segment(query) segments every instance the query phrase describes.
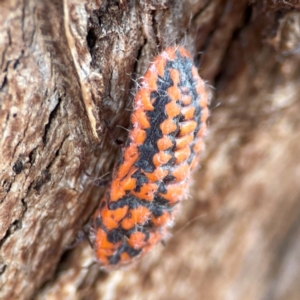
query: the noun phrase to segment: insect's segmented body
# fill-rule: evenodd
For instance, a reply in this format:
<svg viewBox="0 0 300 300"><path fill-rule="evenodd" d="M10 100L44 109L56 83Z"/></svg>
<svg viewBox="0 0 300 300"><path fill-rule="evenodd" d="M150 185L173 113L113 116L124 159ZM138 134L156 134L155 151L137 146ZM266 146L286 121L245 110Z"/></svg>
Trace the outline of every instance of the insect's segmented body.
<svg viewBox="0 0 300 300"><path fill-rule="evenodd" d="M165 238L168 228L171 224L179 201L187 198L191 171L197 164L200 152L203 148L203 138L206 128L206 121L208 116L207 97L204 83L200 77L188 51L181 47L172 47L166 49L154 59L142 80L141 85L135 97L129 136L113 174L111 186L106 192L93 218L93 239L97 259L102 266L107 268L128 263L135 257L145 253L157 243Z"/></svg>

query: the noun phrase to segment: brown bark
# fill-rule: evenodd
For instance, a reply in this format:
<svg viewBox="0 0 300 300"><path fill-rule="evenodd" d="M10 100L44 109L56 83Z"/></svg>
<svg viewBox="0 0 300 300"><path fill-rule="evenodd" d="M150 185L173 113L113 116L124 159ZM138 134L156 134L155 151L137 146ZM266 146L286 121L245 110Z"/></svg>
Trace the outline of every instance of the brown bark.
<svg viewBox="0 0 300 300"><path fill-rule="evenodd" d="M299 299L300 207L300 141L300 5L298 0L219 0L109 1L91 0L37 1L1 0L0 5L0 241L0 299L274 299ZM210 129L206 139L206 150L202 157L201 169L195 175L195 184L189 200L185 202L171 238L164 246L160 245L131 268L105 273L93 264L93 252L88 243L84 241L72 250L65 250L89 219L105 189L95 186L95 179L111 170L119 148L114 144L110 135L125 139L127 133L118 126L127 127L136 83L153 57L164 48L175 43L182 43L201 61L200 74L207 82L212 94ZM105 123L111 128L109 136Z"/></svg>

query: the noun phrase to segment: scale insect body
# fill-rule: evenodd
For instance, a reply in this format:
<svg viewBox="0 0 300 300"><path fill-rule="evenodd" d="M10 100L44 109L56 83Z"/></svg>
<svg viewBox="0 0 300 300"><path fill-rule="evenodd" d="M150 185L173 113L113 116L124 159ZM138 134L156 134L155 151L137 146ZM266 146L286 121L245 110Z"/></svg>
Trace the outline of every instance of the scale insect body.
<svg viewBox="0 0 300 300"><path fill-rule="evenodd" d="M209 114L207 105L208 101L205 85L193 63L190 53L182 47L171 47L166 49L154 59L142 80L134 100L134 104L129 135L119 160L114 169L111 185L101 200L100 204L93 217L92 239L96 253L96 257L101 266L108 269L129 263L135 258L145 253L156 244L166 238L168 229L172 224L180 201L187 198L190 184L191 171L197 166L199 159L199 154L203 148L203 139L206 129L206 122Z"/></svg>

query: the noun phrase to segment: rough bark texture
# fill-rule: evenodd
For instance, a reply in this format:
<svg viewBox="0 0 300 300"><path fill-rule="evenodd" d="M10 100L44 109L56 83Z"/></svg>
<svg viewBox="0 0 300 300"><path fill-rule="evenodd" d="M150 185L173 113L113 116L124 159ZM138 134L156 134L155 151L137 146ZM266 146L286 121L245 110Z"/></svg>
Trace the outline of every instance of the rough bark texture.
<svg viewBox="0 0 300 300"><path fill-rule="evenodd" d="M121 0L117 1L75 0L37 1L1 0L0 5L0 287L0 299L244 299L299 299L300 263L300 141L300 5L298 0L162 0ZM193 53L200 63L200 74L207 82L212 94L210 130L206 140L207 147L202 157L202 168L196 173L194 188L189 199L184 204L171 238L165 246L160 245L131 268L105 273L93 263L93 252L88 243L84 241L72 250L65 250L89 219L105 189L95 186L95 179L112 169L118 150L110 135L126 139L126 132L116 125L127 127L136 83L153 57L164 48L180 42Z"/></svg>

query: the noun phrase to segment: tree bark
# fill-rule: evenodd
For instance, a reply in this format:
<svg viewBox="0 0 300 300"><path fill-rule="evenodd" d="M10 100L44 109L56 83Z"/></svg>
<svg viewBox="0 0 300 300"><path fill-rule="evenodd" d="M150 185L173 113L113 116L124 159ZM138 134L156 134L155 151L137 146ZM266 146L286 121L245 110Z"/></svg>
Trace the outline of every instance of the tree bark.
<svg viewBox="0 0 300 300"><path fill-rule="evenodd" d="M300 141L300 5L298 0L197 0L125 0L113 1L87 0L39 1L1 0L0 6L0 299L244 299L299 299L300 260ZM95 264L93 250L86 240L73 249L67 250L78 232L89 220L104 192L104 188L96 186L95 180L111 171L119 150L112 137L125 140L130 114L134 92L150 61L166 46L180 44L189 49L200 66L199 72L212 96L210 123L200 169L194 176L194 186L188 201L184 202L171 239L142 258L132 267L106 273Z"/></svg>

